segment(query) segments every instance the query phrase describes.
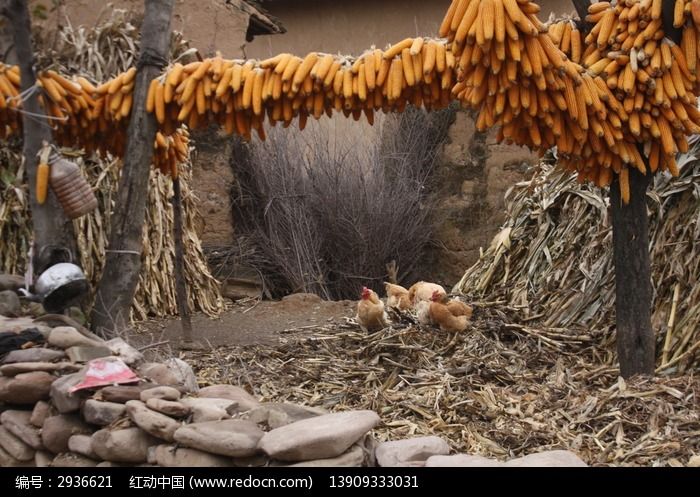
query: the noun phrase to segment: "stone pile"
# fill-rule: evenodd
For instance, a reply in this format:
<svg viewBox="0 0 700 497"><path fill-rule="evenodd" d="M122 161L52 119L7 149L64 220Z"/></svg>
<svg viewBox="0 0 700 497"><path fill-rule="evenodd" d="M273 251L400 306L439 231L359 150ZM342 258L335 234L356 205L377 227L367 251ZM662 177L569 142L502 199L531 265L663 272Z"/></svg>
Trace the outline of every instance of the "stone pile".
<svg viewBox="0 0 700 497"><path fill-rule="evenodd" d="M106 341L87 332L66 326L50 327L27 318L5 318L0 315L0 333L36 328L45 338L45 343L30 343L5 355L0 364L0 467L38 466L97 467L148 465L183 467L324 466L521 466L536 465L585 466L573 453L561 451L536 454L504 463L467 455L451 455L447 442L436 436L377 443L369 433L381 420L375 412L365 410L331 413L315 408L284 403L262 403L240 387L229 385L199 387L192 369L183 360L171 359L161 363L147 362L141 353L119 338ZM138 375L138 383L71 391L85 379L89 361L107 357L118 358Z"/></svg>

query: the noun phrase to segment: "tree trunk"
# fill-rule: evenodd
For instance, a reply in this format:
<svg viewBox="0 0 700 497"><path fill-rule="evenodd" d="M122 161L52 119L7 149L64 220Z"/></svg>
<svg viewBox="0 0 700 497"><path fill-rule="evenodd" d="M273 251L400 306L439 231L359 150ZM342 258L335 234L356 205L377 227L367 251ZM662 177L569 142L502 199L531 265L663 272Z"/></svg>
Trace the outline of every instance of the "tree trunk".
<svg viewBox="0 0 700 497"><path fill-rule="evenodd" d="M175 266L176 288L178 308L182 329L182 340L185 345L191 347L193 342L192 337L192 327L187 296L186 281L184 271L184 254L183 231L181 191L179 177L173 177L173 205L174 225L173 234L175 238Z"/></svg>
<svg viewBox="0 0 700 497"><path fill-rule="evenodd" d="M37 155L44 142L52 143L51 128L38 100L39 88L25 96L22 104L23 146L23 153L27 174L34 239L33 270L37 275L51 265L74 258L75 254L75 241L72 223L65 215L57 199L50 188L45 203L39 206L35 190L38 161ZM12 27L14 42L14 51L20 67L21 83L21 91L24 92L35 86L34 58L31 37L31 26L26 0L7 0L3 6L3 12Z"/></svg>
<svg viewBox="0 0 700 497"><path fill-rule="evenodd" d="M654 374L655 364L655 338L651 323L652 294L646 192L651 181L651 173L644 175L634 168L630 168L629 180L630 186L630 202L627 206L622 203L617 177L610 188L610 199L612 210L614 263L615 267L617 348L621 375L627 379L636 374Z"/></svg>
<svg viewBox="0 0 700 497"><path fill-rule="evenodd" d="M97 333L107 337L115 335L117 331L125 329L129 322L129 314L140 273L143 228L145 216L148 182L157 127L155 117L146 111L146 98L150 82L159 75L166 62L170 40L170 24L174 0L145 0L145 15L141 30L141 50L135 84L133 107L127 134L127 143L115 210L112 217L110 237L105 266L98 288L92 316L92 327Z"/></svg>

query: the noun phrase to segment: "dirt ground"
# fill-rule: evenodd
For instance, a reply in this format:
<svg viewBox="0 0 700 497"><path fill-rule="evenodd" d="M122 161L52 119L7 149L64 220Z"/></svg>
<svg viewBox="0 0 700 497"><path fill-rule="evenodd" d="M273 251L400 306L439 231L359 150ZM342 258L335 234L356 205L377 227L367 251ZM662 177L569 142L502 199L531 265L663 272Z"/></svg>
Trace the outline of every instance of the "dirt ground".
<svg viewBox="0 0 700 497"><path fill-rule="evenodd" d="M354 316L356 301L340 301L336 302L324 301L315 295L305 294L296 294L286 297L280 301L260 301L253 299L248 299L234 303L218 318L214 319L200 313L192 317L193 332L195 337L204 347L261 345L277 343L280 332L293 329L300 329L344 322L346 318ZM133 338L136 343L145 345L164 341L168 341L173 348L178 348L181 336L181 327L179 319L175 318L147 320L137 324Z"/></svg>

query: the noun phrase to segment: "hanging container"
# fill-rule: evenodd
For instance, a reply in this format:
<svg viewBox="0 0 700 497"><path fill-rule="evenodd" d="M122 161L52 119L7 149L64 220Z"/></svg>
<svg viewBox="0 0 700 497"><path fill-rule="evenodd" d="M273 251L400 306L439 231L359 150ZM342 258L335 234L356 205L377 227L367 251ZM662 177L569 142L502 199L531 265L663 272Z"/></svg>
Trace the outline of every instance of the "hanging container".
<svg viewBox="0 0 700 497"><path fill-rule="evenodd" d="M90 186L82 174L78 165L59 156L53 156L51 162L51 170L50 181L51 187L56 195L66 215L71 219L75 219L92 211L97 208L97 200Z"/></svg>

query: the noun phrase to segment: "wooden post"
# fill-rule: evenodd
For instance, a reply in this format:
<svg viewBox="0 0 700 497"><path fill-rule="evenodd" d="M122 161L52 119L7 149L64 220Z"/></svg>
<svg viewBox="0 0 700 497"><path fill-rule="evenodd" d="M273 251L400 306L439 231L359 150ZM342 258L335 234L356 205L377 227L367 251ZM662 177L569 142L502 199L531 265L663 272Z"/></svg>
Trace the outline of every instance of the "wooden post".
<svg viewBox="0 0 700 497"><path fill-rule="evenodd" d="M184 254L183 231L181 189L179 177L173 177L173 204L175 249L175 266L176 288L178 308L182 329L182 333L183 345L188 348L193 346L191 317L190 316L187 296L186 281L184 271Z"/></svg>
<svg viewBox="0 0 700 497"><path fill-rule="evenodd" d="M52 143L51 129L45 114L39 103L38 96L41 89L35 86L36 80L34 69L34 57L31 39L31 26L26 0L6 0L2 5L2 12L9 22L13 31L14 49L20 69L22 93L31 90L22 101L23 151L26 166L30 205L33 227L34 245L33 268L36 275L57 262L64 262L75 256L75 239L72 223L65 215L56 197L50 189L44 205L38 204L35 190L38 161L37 155L44 142Z"/></svg>
<svg viewBox="0 0 700 497"><path fill-rule="evenodd" d="M117 201L112 218L109 243L104 270L97 290L95 304L92 314L92 327L100 335L110 337L128 327L130 310L138 281L141 265L141 256L143 229L145 218L148 182L157 127L155 117L146 111L146 99L150 82L159 75L166 64L171 35L170 26L174 0L145 0L145 13L141 31L141 46L134 91L133 106L127 133L126 151L120 181Z"/></svg>
<svg viewBox="0 0 700 497"><path fill-rule="evenodd" d="M616 294L616 325L618 357L620 364L620 373L625 379L637 374L654 375L655 366L655 338L651 323L652 294L646 193L652 179L647 159L642 152L648 172L645 176L634 168L630 168L629 178L631 199L628 205L622 204L618 177L614 180L610 188L610 197L613 225L613 242ZM670 29L664 33L678 43L680 39L680 30L673 29L672 24L674 2L668 1L664 3L664 27ZM582 22L580 26L585 34L591 27L585 20L590 0L572 0Z"/></svg>

